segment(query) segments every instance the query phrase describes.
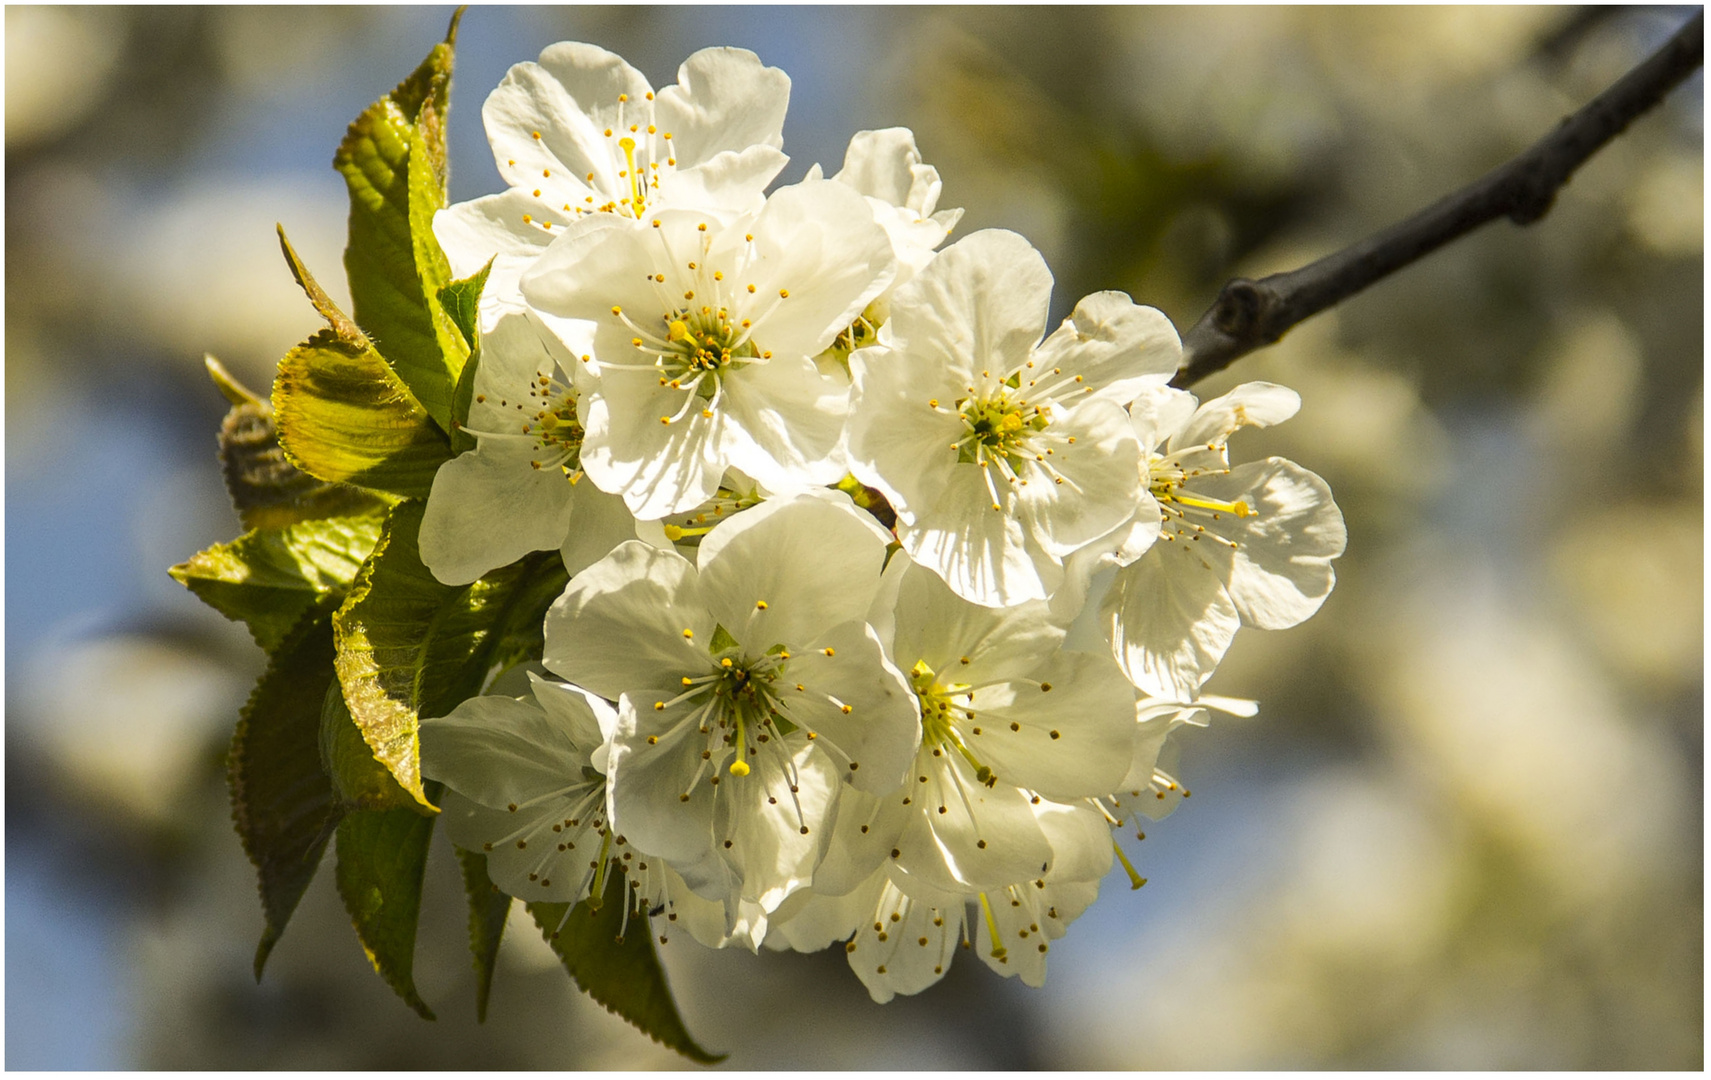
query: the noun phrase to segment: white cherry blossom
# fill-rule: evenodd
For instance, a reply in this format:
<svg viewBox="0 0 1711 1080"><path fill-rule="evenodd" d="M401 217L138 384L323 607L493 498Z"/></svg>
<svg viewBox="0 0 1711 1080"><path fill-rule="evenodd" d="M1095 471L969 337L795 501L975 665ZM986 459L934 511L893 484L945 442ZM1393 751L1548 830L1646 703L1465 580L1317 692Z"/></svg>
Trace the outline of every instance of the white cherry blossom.
<svg viewBox="0 0 1711 1080"><path fill-rule="evenodd" d="M1065 804L1036 798L1029 808L1052 850L1051 867L1008 885L975 892L935 890L883 866L845 896L824 896L816 890L794 895L780 911L767 943L807 952L841 940L850 965L877 1003L924 990L943 977L959 947L976 947L989 967L1003 975L1019 975L1028 986L1042 986L1049 947L1097 896L1099 881L1110 869L1114 850L1105 816L1085 799Z"/></svg>
<svg viewBox="0 0 1711 1080"><path fill-rule="evenodd" d="M1168 318L1113 291L1086 296L1059 329L1043 340L1052 279L1040 254L1014 233L990 230L973 234L942 252L892 298L891 316L880 344L851 354L853 388L848 441L850 470L864 483L881 491L898 513L897 536L913 559L942 577L961 596L982 605L1002 606L1049 598L1064 581L1064 558L1131 520L1141 495L1139 445L1122 406L1145 387L1164 384L1177 366L1181 346Z"/></svg>
<svg viewBox="0 0 1711 1080"><path fill-rule="evenodd" d="M610 761L613 818L636 848L665 858L702 896L725 901L732 930L747 901L766 913L809 882L825 850L840 791L847 786L877 792L898 787L919 739L919 721L907 681L889 663L865 616L878 587L887 536L840 493L821 492L771 500L716 527L702 539L694 565L680 555L631 540L576 576L547 616L544 662L551 671L619 705Z"/></svg>
<svg viewBox="0 0 1711 1080"><path fill-rule="evenodd" d="M875 343L878 328L889 318L891 294L927 265L962 215L962 209L936 209L943 185L937 169L923 162L911 130L899 127L857 133L849 142L842 169L830 179L853 188L865 197L876 220L889 235L897 262L897 276L835 340L829 356L845 361L852 350ZM808 175L818 177L817 164Z"/></svg>
<svg viewBox="0 0 1711 1080"><path fill-rule="evenodd" d="M523 313L506 314L483 338L468 420L462 428L477 439L477 446L441 466L434 476L419 536L421 559L440 582L464 585L533 551L561 548L571 574L604 555L620 541L637 537L636 522L619 499L586 482L579 463L583 436L577 389L563 373L533 320Z"/></svg>
<svg viewBox="0 0 1711 1080"><path fill-rule="evenodd" d="M663 210L631 228L604 228L587 221L554 244L522 279L526 300L598 377L589 390L583 464L598 487L622 495L637 517L654 519L688 510L713 496L726 469L735 466L772 492L833 483L845 474L841 443L849 390L841 373L822 373L813 361L891 280L894 262L889 241L860 196L844 185L821 179L775 191L758 213L727 224L698 211Z"/></svg>
<svg viewBox="0 0 1711 1080"><path fill-rule="evenodd" d="M569 902L606 897L608 880L623 866L622 889L631 907L671 906L691 893L668 875L664 862L635 851L611 826L606 776L607 742L617 723L617 714L607 702L575 688L530 675L532 694L521 699L489 694L468 699L447 716L421 721L423 774L446 783L441 816L452 842L470 851L486 853L488 877L503 891L528 901Z"/></svg>
<svg viewBox="0 0 1711 1080"><path fill-rule="evenodd" d="M754 53L734 48L708 48L691 55L678 70L678 82L655 93L644 76L615 54L591 44L564 42L547 47L537 61L515 65L484 103L483 118L498 168L509 190L450 207L436 215L434 229L455 277L466 277L495 259L483 298L484 326L515 301L518 276L571 223L591 215L611 215L636 220L662 208L686 208L729 217L758 209L765 189L787 161L780 149L790 83L783 71L763 66Z"/></svg>
<svg viewBox="0 0 1711 1080"><path fill-rule="evenodd" d="M1243 426L1267 426L1290 418L1300 405L1293 390L1270 383L1250 382L1195 408L1193 396L1181 391L1156 389L1138 399L1131 411L1135 432L1147 450L1146 483L1158 516L1157 537L1135 561L1118 571L1100 610L1116 655L1135 685L1150 694L1178 701L1193 701L1243 625L1276 630L1296 625L1319 609L1335 583L1332 561L1342 554L1346 541L1345 523L1323 479L1291 462L1277 457L1230 467L1228 437ZM1135 520L1145 528L1145 504Z"/></svg>

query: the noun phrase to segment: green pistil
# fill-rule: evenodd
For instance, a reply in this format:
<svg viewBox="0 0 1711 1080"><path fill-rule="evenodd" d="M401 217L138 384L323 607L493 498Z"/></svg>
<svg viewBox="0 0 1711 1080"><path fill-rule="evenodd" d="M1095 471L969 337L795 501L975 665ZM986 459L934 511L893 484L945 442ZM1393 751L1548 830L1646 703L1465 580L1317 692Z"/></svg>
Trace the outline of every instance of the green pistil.
<svg viewBox="0 0 1711 1080"><path fill-rule="evenodd" d="M668 342L681 359L682 371L672 373L674 378L683 379L706 373L715 375L727 368L740 365L760 355L751 340L738 343L743 331L731 322L727 310L712 311L704 309L700 311L681 310L666 318ZM701 397L712 398L716 388L716 380L704 378L696 388Z"/></svg>
<svg viewBox="0 0 1711 1080"><path fill-rule="evenodd" d="M953 697L960 693L967 693L967 687L944 687L936 682L936 673L922 661L917 661L910 671L910 679L919 701L922 720L922 746L928 748L944 746L955 750L974 768L977 781L989 787L996 785L996 775L967 748L956 729Z"/></svg>
<svg viewBox="0 0 1711 1080"><path fill-rule="evenodd" d="M598 858L599 864L587 901L590 910L598 910L602 902L608 865L608 861L612 840L611 830L609 826L602 834L602 845Z"/></svg>
<svg viewBox="0 0 1711 1080"><path fill-rule="evenodd" d="M1113 846L1116 856L1120 861L1131 882L1131 890L1136 890L1142 887L1147 882L1146 878L1140 876L1120 847L1113 840Z"/></svg>
<svg viewBox="0 0 1711 1080"><path fill-rule="evenodd" d="M992 945L991 955L998 960L1007 957L1007 949L1002 945L999 931L986 895L983 891L978 895L979 901Z"/></svg>
<svg viewBox="0 0 1711 1080"><path fill-rule="evenodd" d="M993 458L1004 460L1015 473L1025 468L1026 440L1049 426L1049 419L1042 408L1012 401L1008 394L1001 392L997 397L986 399L968 399L960 404L960 410L969 431L959 446L959 462L974 463Z"/></svg>
<svg viewBox="0 0 1711 1080"><path fill-rule="evenodd" d="M758 737L758 741L766 741L769 731L782 736L787 723L778 712L778 703L771 689L779 670L776 666L756 671L747 663L728 656L719 659L720 673L710 689L720 705L717 709L720 726L726 730L722 741L735 750L736 758L729 767L730 774L740 777L748 775L751 770L746 760L750 738Z"/></svg>

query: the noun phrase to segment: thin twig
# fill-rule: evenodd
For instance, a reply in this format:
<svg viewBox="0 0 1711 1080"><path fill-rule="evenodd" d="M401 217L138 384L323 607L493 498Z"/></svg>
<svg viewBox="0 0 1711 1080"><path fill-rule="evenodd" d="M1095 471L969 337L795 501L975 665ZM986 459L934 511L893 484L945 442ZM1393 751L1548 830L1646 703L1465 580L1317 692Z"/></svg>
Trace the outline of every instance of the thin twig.
<svg viewBox="0 0 1711 1080"><path fill-rule="evenodd" d="M1504 216L1521 226L1535 222L1549 210L1557 193L1579 166L1702 65L1704 11L1700 10L1659 50L1525 152L1404 221L1297 270L1270 275L1258 280L1236 278L1225 285L1214 304L1184 336L1184 360L1172 384L1184 388L1222 369L1249 352L1278 341L1288 329L1483 224Z"/></svg>

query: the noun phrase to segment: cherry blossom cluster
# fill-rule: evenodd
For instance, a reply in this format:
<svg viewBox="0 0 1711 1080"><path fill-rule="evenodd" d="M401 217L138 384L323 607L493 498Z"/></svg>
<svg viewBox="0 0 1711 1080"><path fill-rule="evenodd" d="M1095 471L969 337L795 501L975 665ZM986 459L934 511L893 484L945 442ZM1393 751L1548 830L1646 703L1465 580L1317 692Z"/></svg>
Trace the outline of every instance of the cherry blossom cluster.
<svg viewBox="0 0 1711 1080"><path fill-rule="evenodd" d="M1346 532L1321 478L1279 457L1232 466L1227 443L1237 429L1285 421L1300 403L1286 387L1251 382L1207 403L1169 385L1182 351L1169 319L1116 291L1091 294L1048 334L1052 279L1043 257L1016 233L987 229L946 245L961 211L937 209L942 183L905 128L857 133L839 171L777 188L789 78L742 49L701 50L660 91L615 54L567 42L513 68L482 110L506 191L442 210L433 227L458 277L490 268L479 314L483 340L466 429L477 445L438 470L419 537L423 561L443 583L463 584L534 551L560 549L571 581L545 619L543 656L527 680L421 724L422 771L447 785L443 815L455 843L487 854L491 881L524 901L598 901L618 888L663 938L679 927L707 946L819 950L838 942L876 1001L930 987L964 947L999 972L1039 985L1050 945L1089 906L1116 859L1139 884L1113 833L1169 811L1183 792L1170 768L1170 732L1217 709L1251 715L1254 704L1202 693L1239 627L1286 628L1312 615L1329 593ZM1071 625L1094 626L1090 648L1069 648Z"/></svg>

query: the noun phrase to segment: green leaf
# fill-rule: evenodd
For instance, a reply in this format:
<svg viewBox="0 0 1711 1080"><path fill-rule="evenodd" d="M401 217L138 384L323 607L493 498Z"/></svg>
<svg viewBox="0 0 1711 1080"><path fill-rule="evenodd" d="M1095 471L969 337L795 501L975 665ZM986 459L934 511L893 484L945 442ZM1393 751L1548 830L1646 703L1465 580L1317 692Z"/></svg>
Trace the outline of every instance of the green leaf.
<svg viewBox="0 0 1711 1080"><path fill-rule="evenodd" d="M604 903L593 909L584 900L572 907L564 903L530 903L526 907L552 949L556 952L579 987L610 1011L628 1021L652 1039L694 1061L709 1065L723 1060L726 1055L715 1055L702 1048L689 1034L679 1014L657 956L646 911L624 911L625 903ZM617 867L613 877L622 891L623 870Z"/></svg>
<svg viewBox="0 0 1711 1080"><path fill-rule="evenodd" d="M459 331L468 347L473 349L477 343L479 328L478 310L480 298L494 262L490 259L482 269L470 277L454 281L442 288L437 295L440 304Z"/></svg>
<svg viewBox="0 0 1711 1080"><path fill-rule="evenodd" d="M288 462L280 446L271 405L237 382L214 357L204 358L210 376L233 406L224 418L218 440L218 452L226 487L245 529L280 528L305 520L360 515L385 509L389 502L381 496L348 485L327 483L306 474Z"/></svg>
<svg viewBox="0 0 1711 1080"><path fill-rule="evenodd" d="M446 203L444 123L460 11L453 18L447 36L405 81L362 113L350 126L335 156L333 165L346 179L350 197L349 239L345 259L356 323L365 329L426 409L443 426L449 426L451 394L463 359L455 328L437 304L436 294L450 276L431 230L432 215Z"/></svg>
<svg viewBox="0 0 1711 1080"><path fill-rule="evenodd" d="M422 794L419 760L418 720L422 717L443 715L480 691L490 673L539 652L545 611L567 580L557 552L537 553L464 586L444 586L422 565L417 544L423 504L410 500L393 508L372 558L360 573L335 621L336 665L346 704L373 755L426 813L434 810Z"/></svg>
<svg viewBox="0 0 1711 1080"><path fill-rule="evenodd" d="M368 349L372 344L357 324L346 315L318 283L297 254L289 241L282 224L276 224L276 230L281 244L282 252L295 279L319 314L325 319L340 341L359 349Z"/></svg>
<svg viewBox="0 0 1711 1080"><path fill-rule="evenodd" d="M431 811L431 806L403 788L387 766L377 759L349 710L337 681L328 688L320 718L320 749L323 766L330 777L336 799L342 809L368 811L408 809L421 813Z"/></svg>
<svg viewBox="0 0 1711 1080"><path fill-rule="evenodd" d="M216 545L171 568L168 573L208 604L231 619L244 621L259 646L272 653L307 611L321 604L329 610L343 595L380 536L381 518L377 516L319 519L275 529L255 529L231 542Z"/></svg>
<svg viewBox="0 0 1711 1080"><path fill-rule="evenodd" d="M321 480L346 482L405 496L426 496L438 467L451 457L448 438L378 353L340 340L334 331L326 329L293 350L281 361L272 397L283 450L294 465Z"/></svg>
<svg viewBox="0 0 1711 1080"><path fill-rule="evenodd" d="M417 993L413 983L413 954L420 909L422 883L435 819L404 810L360 811L348 815L337 825L337 887L364 950L375 969L395 992L423 1018L433 1020L435 1015Z"/></svg>
<svg viewBox="0 0 1711 1080"><path fill-rule="evenodd" d="M317 869L323 851L340 817L330 781L321 766L318 741L322 700L333 685L333 639L328 611L309 613L281 643L241 713L228 756L228 775L235 827L257 872L266 926L255 955L256 979Z"/></svg>
<svg viewBox="0 0 1711 1080"><path fill-rule="evenodd" d="M477 977L477 1022L484 1022L499 948L511 904L512 898L493 885L486 871L487 860L484 854L459 848L457 853L462 871L469 908L469 929L472 958Z"/></svg>
<svg viewBox="0 0 1711 1080"><path fill-rule="evenodd" d="M475 448L477 440L465 430L474 393L475 380L479 370L481 354L479 335L479 300L492 266L491 260L474 276L451 283L439 292L438 299L469 344L470 351L461 371L453 394L450 429L452 451L459 454Z"/></svg>

